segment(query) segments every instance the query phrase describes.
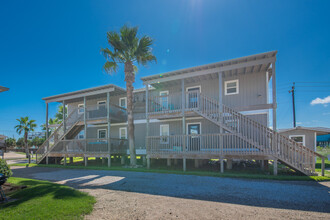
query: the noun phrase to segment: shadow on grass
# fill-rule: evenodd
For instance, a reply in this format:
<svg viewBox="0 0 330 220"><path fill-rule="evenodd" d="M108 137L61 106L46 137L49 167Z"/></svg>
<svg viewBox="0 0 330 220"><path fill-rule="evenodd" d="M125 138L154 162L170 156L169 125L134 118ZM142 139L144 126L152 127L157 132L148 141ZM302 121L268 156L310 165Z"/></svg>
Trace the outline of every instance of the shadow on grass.
<svg viewBox="0 0 330 220"><path fill-rule="evenodd" d="M41 199L44 197L50 197L57 200L69 200L73 198L84 198L88 197L88 195L64 185L57 184L46 181L32 180L22 180L14 183L16 185L26 185L27 188L20 190L9 195L12 199L13 198L18 200L0 205L1 208L7 208L11 207L18 206L23 203L30 201L30 200ZM42 205L44 204L39 204Z"/></svg>

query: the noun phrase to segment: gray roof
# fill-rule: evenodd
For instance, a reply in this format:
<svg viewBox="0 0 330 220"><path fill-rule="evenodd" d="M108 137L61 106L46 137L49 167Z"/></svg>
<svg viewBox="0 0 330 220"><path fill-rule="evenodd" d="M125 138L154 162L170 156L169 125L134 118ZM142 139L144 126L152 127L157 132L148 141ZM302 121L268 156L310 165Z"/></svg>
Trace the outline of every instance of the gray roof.
<svg viewBox="0 0 330 220"><path fill-rule="evenodd" d="M323 135L330 134L330 128L322 127L306 127L298 126L294 128L282 129L280 129L279 132L281 133L294 130L307 130L317 132L317 135Z"/></svg>
<svg viewBox="0 0 330 220"><path fill-rule="evenodd" d="M2 86L1 86L0 87L0 92L8 91L10 89Z"/></svg>
<svg viewBox="0 0 330 220"><path fill-rule="evenodd" d="M163 79L168 77L180 75L188 73L193 72L210 69L219 68L225 68L229 67L233 65L239 66L244 66L244 63L248 64L249 62L267 59L271 60L276 59L276 57L277 51L271 51L269 52L268 52L252 55L224 61L209 64L182 69L164 73L157 74L149 76L142 77L141 80L147 82L152 80L156 80L161 78Z"/></svg>
<svg viewBox="0 0 330 220"><path fill-rule="evenodd" d="M71 92L57 95L43 98L42 99L48 103L51 102L59 102L65 100L70 100L79 98L83 98L85 96L90 96L100 94L105 94L106 92L110 92L114 94L115 95L126 93L126 91L125 89L120 87L113 84L109 84L107 85L101 86L85 89Z"/></svg>

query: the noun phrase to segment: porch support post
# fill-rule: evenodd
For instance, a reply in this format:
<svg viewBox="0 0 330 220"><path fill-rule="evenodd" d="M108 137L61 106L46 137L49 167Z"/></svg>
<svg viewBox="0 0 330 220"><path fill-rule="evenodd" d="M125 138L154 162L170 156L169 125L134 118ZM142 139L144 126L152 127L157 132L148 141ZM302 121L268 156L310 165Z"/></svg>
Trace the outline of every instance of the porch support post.
<svg viewBox="0 0 330 220"><path fill-rule="evenodd" d="M274 173L273 171L274 176L277 176L278 170L278 160L276 159L274 159L274 164L273 165Z"/></svg>
<svg viewBox="0 0 330 220"><path fill-rule="evenodd" d="M225 167L229 170L233 169L232 168L232 164L233 160L231 159L227 159L227 167Z"/></svg>
<svg viewBox="0 0 330 220"><path fill-rule="evenodd" d="M169 158L167 158L167 166L170 167L171 165L171 159Z"/></svg>
<svg viewBox="0 0 330 220"><path fill-rule="evenodd" d="M125 165L125 156L123 154L121 157L121 165Z"/></svg>
<svg viewBox="0 0 330 220"><path fill-rule="evenodd" d="M260 160L261 167L261 171L262 170L266 169L264 167L265 161L264 160Z"/></svg>
<svg viewBox="0 0 330 220"><path fill-rule="evenodd" d="M63 128L65 134L66 131L66 122L65 107L65 102L64 99L62 103L63 107L62 113L63 115ZM64 136L64 141L66 139Z"/></svg>
<svg viewBox="0 0 330 220"><path fill-rule="evenodd" d="M321 171L321 175L324 176L325 174L325 159L326 158L322 157Z"/></svg>
<svg viewBox="0 0 330 220"><path fill-rule="evenodd" d="M73 161L73 157L70 157L70 162L72 165Z"/></svg>
<svg viewBox="0 0 330 220"><path fill-rule="evenodd" d="M181 92L182 98L181 96L182 103L182 107L181 105L182 111L182 133L183 137L182 144L183 149L182 149L185 155L186 147L186 130L185 113L185 103L186 99L185 94L185 86L184 79L181 79ZM184 157L184 172L186 168L185 169L186 164L185 164L186 159Z"/></svg>
<svg viewBox="0 0 330 220"><path fill-rule="evenodd" d="M223 87L222 74L224 73L220 72L218 74L219 97L219 121L221 125L222 123L222 111L223 107L222 109L223 99ZM219 145L220 149L223 149L223 136L219 136L219 141L220 141ZM219 127L219 130L220 134L224 133L223 129L220 125ZM221 152L222 154L222 151Z"/></svg>
<svg viewBox="0 0 330 220"><path fill-rule="evenodd" d="M108 125L107 134L108 152L109 156L108 165L110 168L111 164L111 144L110 131L111 127L110 110L110 92L108 92L107 95L107 124Z"/></svg>
<svg viewBox="0 0 330 220"><path fill-rule="evenodd" d="M221 157L219 161L220 163L220 173L224 173L224 159Z"/></svg>
<svg viewBox="0 0 330 220"><path fill-rule="evenodd" d="M222 72L220 72L218 73L219 87L219 104L222 105L223 101L222 102L223 96L223 85L222 76Z"/></svg>
<svg viewBox="0 0 330 220"><path fill-rule="evenodd" d="M49 157L47 155L46 157L46 162L47 166L49 162Z"/></svg>
<svg viewBox="0 0 330 220"><path fill-rule="evenodd" d="M89 165L88 164L88 157L84 157L85 166Z"/></svg>
<svg viewBox="0 0 330 220"><path fill-rule="evenodd" d="M85 154L87 150L87 115L86 111L87 113L86 109L87 111L86 104L86 96L84 96L84 132L85 148ZM85 166L87 166L87 162L85 160Z"/></svg>
<svg viewBox="0 0 330 220"><path fill-rule="evenodd" d="M276 61L272 62L272 94L273 110L273 129L275 132L277 128L276 117L277 102L276 97L276 73L275 62Z"/></svg>
<svg viewBox="0 0 330 220"><path fill-rule="evenodd" d="M183 171L186 172L186 158L183 158Z"/></svg>
<svg viewBox="0 0 330 220"><path fill-rule="evenodd" d="M148 154L150 150L149 141L149 113L148 115L149 109L149 86L150 85L146 84L146 141L145 139L146 147L146 152L147 158L148 156ZM150 159L148 158L147 164L148 170L150 167Z"/></svg>
<svg viewBox="0 0 330 220"><path fill-rule="evenodd" d="M147 156L147 169L150 169L150 158L151 157Z"/></svg>
<svg viewBox="0 0 330 220"><path fill-rule="evenodd" d="M64 166L66 166L67 158L68 157L64 156Z"/></svg>
<svg viewBox="0 0 330 220"><path fill-rule="evenodd" d="M48 126L48 104L46 101L46 126L45 124L46 128L46 133L45 137L46 135L46 141L48 139L49 135L48 129L49 131ZM47 146L46 150L48 151L49 147L49 141L47 142ZM48 165L48 162L47 163Z"/></svg>
<svg viewBox="0 0 330 220"><path fill-rule="evenodd" d="M199 168L199 159L194 159L194 166L195 168Z"/></svg>

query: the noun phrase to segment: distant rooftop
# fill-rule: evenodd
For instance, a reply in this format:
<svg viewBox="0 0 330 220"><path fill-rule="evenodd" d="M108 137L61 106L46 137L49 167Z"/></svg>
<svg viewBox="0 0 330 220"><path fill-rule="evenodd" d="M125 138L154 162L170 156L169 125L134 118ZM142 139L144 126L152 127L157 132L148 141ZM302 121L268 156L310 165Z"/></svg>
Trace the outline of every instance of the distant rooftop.
<svg viewBox="0 0 330 220"><path fill-rule="evenodd" d="M330 128L322 127L306 127L298 126L294 128L282 129L279 130L280 133L294 130L308 130L312 131L317 132L317 135L323 135L330 134Z"/></svg>

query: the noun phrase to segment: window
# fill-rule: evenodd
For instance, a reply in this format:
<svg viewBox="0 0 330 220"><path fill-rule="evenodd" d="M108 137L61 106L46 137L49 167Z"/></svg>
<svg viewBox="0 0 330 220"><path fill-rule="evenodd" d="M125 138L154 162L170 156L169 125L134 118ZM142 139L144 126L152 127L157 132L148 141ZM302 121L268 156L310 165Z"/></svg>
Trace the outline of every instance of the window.
<svg viewBox="0 0 330 220"><path fill-rule="evenodd" d="M119 138L122 139L127 139L127 128L125 127L123 127L119 129Z"/></svg>
<svg viewBox="0 0 330 220"><path fill-rule="evenodd" d="M78 139L84 139L84 133L85 133L83 129L82 131L80 131L78 135Z"/></svg>
<svg viewBox="0 0 330 220"><path fill-rule="evenodd" d="M229 95L238 94L239 92L239 81L237 80L232 80L230 81L226 81L225 84L225 95Z"/></svg>
<svg viewBox="0 0 330 220"><path fill-rule="evenodd" d="M119 106L123 108L127 108L127 98L125 97L121 98L119 100Z"/></svg>
<svg viewBox="0 0 330 220"><path fill-rule="evenodd" d="M300 143L304 145L305 145L305 135L291 135L288 137L298 143Z"/></svg>
<svg viewBox="0 0 330 220"><path fill-rule="evenodd" d="M169 92L167 91L161 91L160 94L160 102L161 108L167 110L168 108L168 96Z"/></svg>
<svg viewBox="0 0 330 220"><path fill-rule="evenodd" d="M98 101L97 103L98 109L106 109L106 101Z"/></svg>
<svg viewBox="0 0 330 220"><path fill-rule="evenodd" d="M80 114L84 113L84 104L78 104L78 113Z"/></svg>
<svg viewBox="0 0 330 220"><path fill-rule="evenodd" d="M106 129L98 129L98 139L103 139L107 138L107 133Z"/></svg>
<svg viewBox="0 0 330 220"><path fill-rule="evenodd" d="M164 125L160 125L160 137L161 135L160 141L162 144L166 144L168 143L169 129L169 125L167 124L162 124Z"/></svg>
<svg viewBox="0 0 330 220"><path fill-rule="evenodd" d="M106 101L98 101L98 106L105 106L106 105Z"/></svg>

